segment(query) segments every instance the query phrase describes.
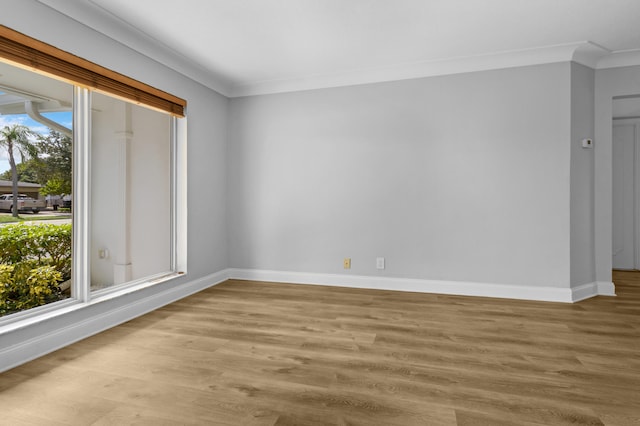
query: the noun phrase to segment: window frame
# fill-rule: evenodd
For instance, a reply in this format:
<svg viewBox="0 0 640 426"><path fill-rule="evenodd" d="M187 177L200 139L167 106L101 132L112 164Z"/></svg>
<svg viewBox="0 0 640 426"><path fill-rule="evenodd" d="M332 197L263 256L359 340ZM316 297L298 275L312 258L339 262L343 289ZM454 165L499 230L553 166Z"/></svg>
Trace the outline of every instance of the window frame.
<svg viewBox="0 0 640 426"><path fill-rule="evenodd" d="M187 232L186 197L187 193L186 170L187 119L185 113L186 101L77 57L0 25L0 61L55 79L65 81L73 86L73 143L72 147L73 159L72 171L74 206L72 214L72 279L71 296L67 299L0 317L0 335L92 304L107 300L183 276L187 270ZM165 113L170 115L170 207L170 270L96 291L91 290L91 101L93 91ZM118 78L122 84L134 83L131 89L135 96L124 96L117 92L71 80L67 77L38 68L38 61L34 61L30 66L6 55L7 34L18 39L23 38L30 42L25 51L33 56L37 46L46 46L46 55L57 54L64 58L69 55L77 59L75 66L79 64L90 65L85 71L94 73L98 70ZM163 97L162 106L170 105L166 108L144 101L150 97ZM148 98L139 96L143 90L147 91Z"/></svg>

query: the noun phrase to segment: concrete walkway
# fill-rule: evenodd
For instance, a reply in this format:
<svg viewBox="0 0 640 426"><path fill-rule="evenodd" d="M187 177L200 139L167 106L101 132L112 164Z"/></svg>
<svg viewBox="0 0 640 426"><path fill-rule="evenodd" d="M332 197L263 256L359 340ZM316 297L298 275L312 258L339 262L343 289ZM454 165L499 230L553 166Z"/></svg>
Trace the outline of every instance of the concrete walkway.
<svg viewBox="0 0 640 426"><path fill-rule="evenodd" d="M71 213L62 213L57 211L49 210L44 210L37 214L25 213L21 213L20 216L24 218L27 217L30 219L37 219L35 220L28 220L20 222L0 223L0 227L1 226L9 225L18 223L31 224L39 224L43 223L56 224L60 224L71 223L72 219ZM46 219L47 216L65 216L68 218L54 219ZM0 213L0 215L6 216L10 216L10 213ZM41 217L45 220L37 220L38 217Z"/></svg>

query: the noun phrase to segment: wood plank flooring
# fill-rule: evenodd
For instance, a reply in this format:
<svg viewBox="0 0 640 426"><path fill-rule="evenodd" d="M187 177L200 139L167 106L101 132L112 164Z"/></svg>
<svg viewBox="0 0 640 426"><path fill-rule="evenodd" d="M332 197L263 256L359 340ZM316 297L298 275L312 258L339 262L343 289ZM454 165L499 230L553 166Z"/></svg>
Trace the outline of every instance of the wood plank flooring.
<svg viewBox="0 0 640 426"><path fill-rule="evenodd" d="M571 305L564 304L240 281L232 280L0 375L0 425L341 425L598 425L615 426L640 425L640 273L614 272L618 297L599 297Z"/></svg>

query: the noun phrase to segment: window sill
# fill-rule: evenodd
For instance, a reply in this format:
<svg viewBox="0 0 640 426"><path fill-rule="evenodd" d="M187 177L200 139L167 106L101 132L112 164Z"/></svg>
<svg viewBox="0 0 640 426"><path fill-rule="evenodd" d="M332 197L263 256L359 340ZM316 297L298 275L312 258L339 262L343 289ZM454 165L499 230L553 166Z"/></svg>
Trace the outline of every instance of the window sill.
<svg viewBox="0 0 640 426"><path fill-rule="evenodd" d="M91 306L121 297L186 275L185 273L179 272L168 272L159 274L139 280L109 288L103 289L92 293L89 301L84 302L71 298L21 312L11 314L4 318L0 318L0 336L4 334L14 332L82 309Z"/></svg>
<svg viewBox="0 0 640 426"><path fill-rule="evenodd" d="M98 290L92 292L88 304L98 303L120 297L130 293L151 287L164 282L187 275L181 272L165 272L123 284Z"/></svg>

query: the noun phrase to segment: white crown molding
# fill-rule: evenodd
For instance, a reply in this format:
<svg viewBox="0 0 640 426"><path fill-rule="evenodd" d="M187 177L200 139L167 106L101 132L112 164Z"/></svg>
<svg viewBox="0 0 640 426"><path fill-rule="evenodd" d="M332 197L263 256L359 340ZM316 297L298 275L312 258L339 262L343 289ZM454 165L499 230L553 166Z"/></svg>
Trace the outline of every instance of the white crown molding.
<svg viewBox="0 0 640 426"><path fill-rule="evenodd" d="M97 5L90 0L78 0L74 1L62 0L35 0L40 3L138 52L228 97L230 93L231 83L207 70L195 64L191 60L132 26Z"/></svg>
<svg viewBox="0 0 640 426"><path fill-rule="evenodd" d="M597 64L596 69L603 69L623 67L632 66L640 66L640 49L637 50L624 51L612 52L611 54L600 59Z"/></svg>
<svg viewBox="0 0 640 426"><path fill-rule="evenodd" d="M602 288L603 293L599 293L601 283L590 283L572 288L564 288L544 286L528 286L486 283L434 280L385 277L365 276L278 271L247 269L228 269L228 275L230 279L317 285L413 292L501 298L554 302L571 303L599 295L615 295L613 287Z"/></svg>
<svg viewBox="0 0 640 426"><path fill-rule="evenodd" d="M592 42L587 41L577 45L573 53L571 60L591 68L595 69L599 61L606 56L611 54L611 51Z"/></svg>
<svg viewBox="0 0 640 426"><path fill-rule="evenodd" d="M500 52L492 54L452 58L435 61L425 61L382 68L355 70L341 73L277 80L273 80L237 85L232 88L231 97L249 96L344 86L392 81L490 70L562 62L574 61L593 68L599 59L610 52L592 42L584 41L573 43L520 50Z"/></svg>
<svg viewBox="0 0 640 426"><path fill-rule="evenodd" d="M640 65L640 51L612 52L592 42L586 41L527 49L501 52L483 55L450 58L441 60L417 62L378 68L349 70L330 74L299 76L274 80L235 83L202 67L97 5L90 0L36 0L39 2L100 33L228 97L239 97L385 82L419 78L551 63L573 61L595 69Z"/></svg>

